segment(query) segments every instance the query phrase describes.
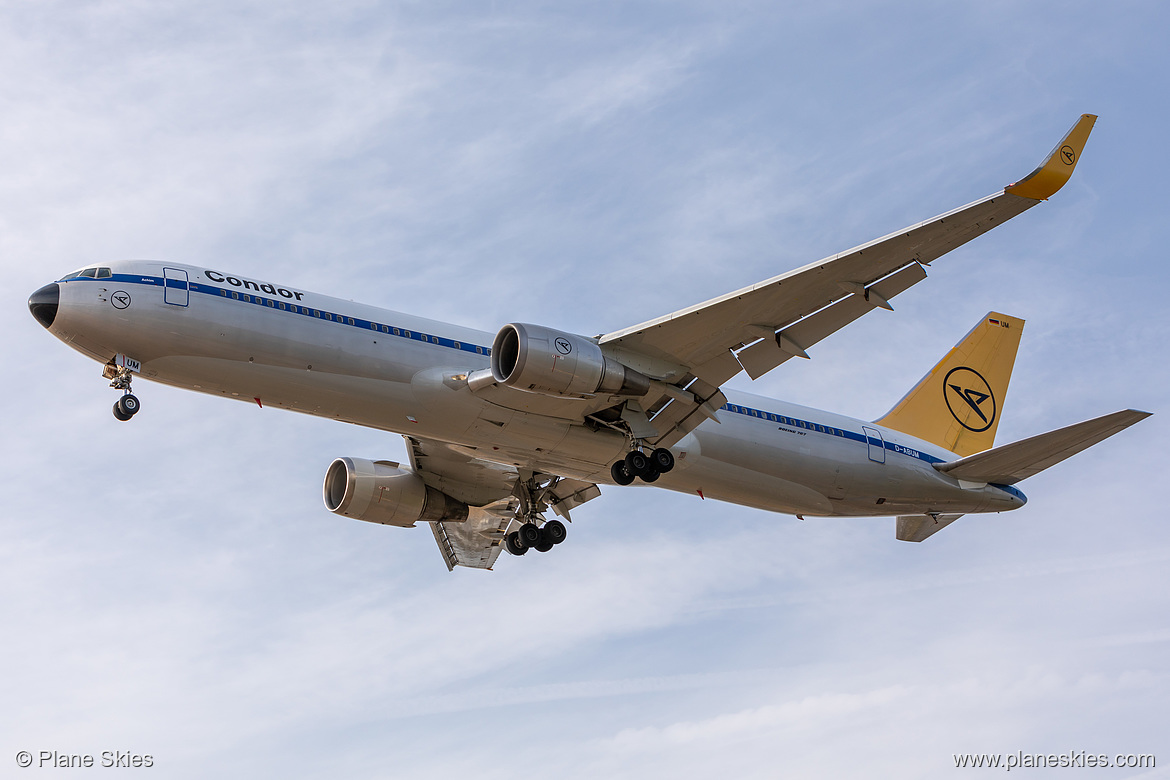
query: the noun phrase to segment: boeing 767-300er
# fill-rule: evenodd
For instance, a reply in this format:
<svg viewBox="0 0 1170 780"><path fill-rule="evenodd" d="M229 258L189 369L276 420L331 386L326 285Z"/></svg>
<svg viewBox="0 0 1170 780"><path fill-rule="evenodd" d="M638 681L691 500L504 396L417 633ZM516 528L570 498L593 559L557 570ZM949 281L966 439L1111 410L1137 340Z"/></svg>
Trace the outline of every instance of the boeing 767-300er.
<svg viewBox="0 0 1170 780"><path fill-rule="evenodd" d="M989 197L805 267L624 330L588 337L533 324L509 323L493 335L207 268L139 261L87 267L37 290L28 301L33 317L66 344L102 363L112 387L122 392L113 415L127 421L140 410L130 384L135 375L170 385L396 432L406 437L410 464L339 457L326 470L323 500L330 511L356 519L405 527L429 522L447 566L492 567L503 547L515 555L548 550L565 539L566 525L543 515L550 508L560 517L601 494L599 484L628 485L636 479L680 492L798 516L897 516L896 538L920 542L964 514L1017 509L1027 500L1015 484L1149 416L1144 411L1121 411L1000 447L992 447L1024 321L990 312L884 417L871 422L720 388L741 371L757 379L874 308L890 308L889 300L926 277L925 267L944 254L1050 197L1069 179L1096 118L1084 114L1035 172Z"/></svg>

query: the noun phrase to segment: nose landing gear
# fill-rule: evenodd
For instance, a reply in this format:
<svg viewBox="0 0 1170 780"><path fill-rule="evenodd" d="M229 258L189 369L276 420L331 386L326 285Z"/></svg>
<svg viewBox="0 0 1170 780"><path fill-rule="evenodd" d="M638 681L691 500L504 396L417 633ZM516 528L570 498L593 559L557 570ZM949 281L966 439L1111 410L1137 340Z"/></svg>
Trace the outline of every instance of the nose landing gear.
<svg viewBox="0 0 1170 780"><path fill-rule="evenodd" d="M630 485L637 477L648 483L654 482L662 474L671 471L675 464L675 459L672 453L667 448L658 448L648 453L640 449L632 449L623 459L616 462L611 466L611 476L618 485Z"/></svg>
<svg viewBox="0 0 1170 780"><path fill-rule="evenodd" d="M104 369L103 376L112 380L109 386L115 389L122 390L124 394L113 406L113 416L120 421L127 421L141 409L140 403L136 396L132 394L131 389L132 370L124 366L116 366L112 364L107 364Z"/></svg>

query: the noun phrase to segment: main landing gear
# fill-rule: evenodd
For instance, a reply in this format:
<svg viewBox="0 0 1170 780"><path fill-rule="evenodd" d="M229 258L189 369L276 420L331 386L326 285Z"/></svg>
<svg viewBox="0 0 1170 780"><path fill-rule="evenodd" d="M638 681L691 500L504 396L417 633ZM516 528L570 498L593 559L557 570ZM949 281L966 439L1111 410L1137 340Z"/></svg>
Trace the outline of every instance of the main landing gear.
<svg viewBox="0 0 1170 780"><path fill-rule="evenodd" d="M140 403L136 396L131 393L131 384L132 372L127 368L107 365L102 375L111 379L110 387L121 390L125 393L113 406L113 416L120 421L127 421L140 410Z"/></svg>
<svg viewBox="0 0 1170 780"><path fill-rule="evenodd" d="M520 502L519 507L516 512L516 520L523 520L519 528L507 534L504 539L505 549L512 555L525 555L529 549L535 549L539 552L547 552L567 538L567 527L560 521L556 519L545 521L541 513L549 508L550 495L553 502L557 499L550 493L560 479L554 478L546 483L540 475L530 474L527 478L517 482L514 492Z"/></svg>
<svg viewBox="0 0 1170 780"><path fill-rule="evenodd" d="M535 549L539 552L548 552L554 546L564 541L567 536L566 526L558 520L552 520L545 523L542 527L531 521L524 524L517 530L511 532L505 536L505 546L508 552L514 555L523 555L530 549Z"/></svg>
<svg viewBox="0 0 1170 780"><path fill-rule="evenodd" d="M658 448L648 453L640 449L633 449L623 459L616 462L611 466L611 476L618 485L630 485L637 477L645 482L652 483L662 474L671 471L675 464L675 459L672 453L667 448Z"/></svg>

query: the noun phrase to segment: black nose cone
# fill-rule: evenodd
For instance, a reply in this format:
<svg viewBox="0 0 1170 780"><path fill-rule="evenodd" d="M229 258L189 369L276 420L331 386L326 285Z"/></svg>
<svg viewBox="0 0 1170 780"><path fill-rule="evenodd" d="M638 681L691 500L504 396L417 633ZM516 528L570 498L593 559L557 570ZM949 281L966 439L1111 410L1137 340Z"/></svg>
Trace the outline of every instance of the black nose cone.
<svg viewBox="0 0 1170 780"><path fill-rule="evenodd" d="M28 304L31 314L46 328L51 327L57 314L60 297L60 286L56 283L51 283L35 291L29 298Z"/></svg>

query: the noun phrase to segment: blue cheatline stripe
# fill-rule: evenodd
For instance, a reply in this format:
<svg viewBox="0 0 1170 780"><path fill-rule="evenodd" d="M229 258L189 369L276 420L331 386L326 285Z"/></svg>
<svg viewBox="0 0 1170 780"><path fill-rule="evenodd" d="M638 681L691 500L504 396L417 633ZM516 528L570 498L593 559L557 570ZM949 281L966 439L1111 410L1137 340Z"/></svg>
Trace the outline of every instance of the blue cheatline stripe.
<svg viewBox="0 0 1170 780"><path fill-rule="evenodd" d="M1017 497L1026 502L1027 498L1023 492L1013 486L991 483L991 486L995 487Z"/></svg>
<svg viewBox="0 0 1170 780"><path fill-rule="evenodd" d="M126 274L116 274L110 277L95 279L88 277L69 278L66 283L79 281L128 284L180 288L186 286L193 293L199 293L288 313L372 332L489 357L491 352L489 347L459 341L442 336L354 317L309 306L277 297L272 297L193 282L186 285L180 280L149 276Z"/></svg>
<svg viewBox="0 0 1170 780"><path fill-rule="evenodd" d="M863 433L825 425L785 415L774 413L737 404L727 403L721 408L730 412L775 423L805 432L819 433L823 435L834 436L861 443L877 445L881 442L886 450L924 461L930 464L947 462L945 460L923 452L887 441L882 442Z"/></svg>

